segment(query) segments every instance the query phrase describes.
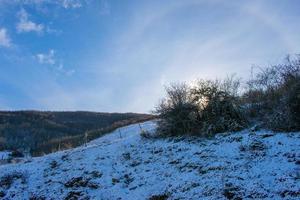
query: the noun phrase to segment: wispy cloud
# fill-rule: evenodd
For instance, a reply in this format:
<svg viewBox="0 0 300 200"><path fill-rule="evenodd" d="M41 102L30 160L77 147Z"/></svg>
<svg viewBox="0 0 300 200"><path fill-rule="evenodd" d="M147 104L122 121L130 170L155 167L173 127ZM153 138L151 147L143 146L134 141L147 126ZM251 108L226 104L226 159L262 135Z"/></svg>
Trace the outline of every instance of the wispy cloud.
<svg viewBox="0 0 300 200"><path fill-rule="evenodd" d="M56 5L60 7L62 7L66 9L73 8L78 8L82 7L84 2L89 1L87 0L1 0L0 3L0 5L34 5L38 6L47 5Z"/></svg>
<svg viewBox="0 0 300 200"><path fill-rule="evenodd" d="M82 7L82 3L81 2L83 1L75 0L61 0L61 4L64 8L68 9L69 8L78 8Z"/></svg>
<svg viewBox="0 0 300 200"><path fill-rule="evenodd" d="M0 28L0 46L5 47L10 47L11 45L11 41L10 37L9 37L6 29L4 28Z"/></svg>
<svg viewBox="0 0 300 200"><path fill-rule="evenodd" d="M58 74L62 74L68 76L72 76L75 72L75 70L73 69L69 69L71 70L66 69L64 65L61 63L56 67L56 71Z"/></svg>
<svg viewBox="0 0 300 200"><path fill-rule="evenodd" d="M42 33L44 30L44 25L42 24L38 24L30 20L29 21L29 16L25 9L21 9L21 10L18 14L19 18L19 22L17 23L16 28L18 33L29 32L33 32Z"/></svg>
<svg viewBox="0 0 300 200"><path fill-rule="evenodd" d="M39 63L42 64L47 64L54 65L56 62L54 58L55 51L52 48L51 50L50 48L49 53L40 53L36 55L36 57Z"/></svg>
<svg viewBox="0 0 300 200"><path fill-rule="evenodd" d="M70 76L74 74L75 72L75 70L73 69L69 69L71 70L65 68L64 64L56 58L56 51L52 49L50 49L48 53L37 53L35 57L37 61L41 64L51 66L51 68L56 74Z"/></svg>

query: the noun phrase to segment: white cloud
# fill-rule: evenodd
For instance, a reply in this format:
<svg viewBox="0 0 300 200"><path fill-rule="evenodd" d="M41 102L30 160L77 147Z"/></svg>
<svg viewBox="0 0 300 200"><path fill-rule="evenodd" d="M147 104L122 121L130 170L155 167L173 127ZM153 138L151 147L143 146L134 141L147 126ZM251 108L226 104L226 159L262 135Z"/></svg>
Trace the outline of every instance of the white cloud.
<svg viewBox="0 0 300 200"><path fill-rule="evenodd" d="M50 27L47 26L45 29L45 32L50 33L48 34L58 35L62 34L62 30L54 29Z"/></svg>
<svg viewBox="0 0 300 200"><path fill-rule="evenodd" d="M55 59L55 54L56 54L55 50L51 49L50 49L48 53L40 53L35 56L35 57L40 64L43 64L50 65L52 70L58 75L62 75L71 76L75 73L75 70L71 69L66 69L61 61L57 61L56 57Z"/></svg>
<svg viewBox="0 0 300 200"><path fill-rule="evenodd" d="M82 7L82 5L80 1L78 0L62 0L61 3L62 7L66 8L64 9L73 8L78 8Z"/></svg>
<svg viewBox="0 0 300 200"><path fill-rule="evenodd" d="M45 54L41 53L37 54L36 57L39 63L42 64L48 64L53 65L57 62L56 61L54 57L55 52L52 48L51 50L50 48L49 53Z"/></svg>
<svg viewBox="0 0 300 200"><path fill-rule="evenodd" d="M72 70L65 69L64 65L61 63L56 67L56 71L58 74L62 74L68 76L72 76L75 72L75 70L71 69Z"/></svg>
<svg viewBox="0 0 300 200"><path fill-rule="evenodd" d="M0 46L6 47L10 47L11 45L11 41L7 33L7 30L4 28L0 28Z"/></svg>
<svg viewBox="0 0 300 200"><path fill-rule="evenodd" d="M16 6L25 5L33 5L37 6L46 5L50 5L48 4L54 5L68 9L69 8L79 8L83 6L83 2L89 1L87 0L49 0L0 0L0 6L3 5L18 5Z"/></svg>
<svg viewBox="0 0 300 200"><path fill-rule="evenodd" d="M23 9L18 13L19 17L19 21L16 26L17 31L18 33L27 32L33 32L42 33L44 29L44 25L42 24L38 24L34 22L29 20L29 17L27 12Z"/></svg>

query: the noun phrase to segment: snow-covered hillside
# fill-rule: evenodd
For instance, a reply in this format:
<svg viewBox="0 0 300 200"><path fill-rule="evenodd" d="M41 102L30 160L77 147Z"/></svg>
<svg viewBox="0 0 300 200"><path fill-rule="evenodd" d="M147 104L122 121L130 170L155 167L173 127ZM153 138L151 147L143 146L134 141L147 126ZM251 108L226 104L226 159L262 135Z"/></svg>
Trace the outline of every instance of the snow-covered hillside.
<svg viewBox="0 0 300 200"><path fill-rule="evenodd" d="M236 133L217 135L215 139L187 138L159 139L147 139L139 137L140 129L138 125L132 125L120 129L99 139L91 142L85 147L81 147L71 150L55 153L42 157L36 158L29 162L21 164L13 164L0 166L0 196L4 199L101 199L106 200L123 199L127 200L160 199L291 199L300 199L300 133L275 133L267 131L256 132L247 130ZM144 130L154 130L156 125L153 121L141 124Z"/></svg>

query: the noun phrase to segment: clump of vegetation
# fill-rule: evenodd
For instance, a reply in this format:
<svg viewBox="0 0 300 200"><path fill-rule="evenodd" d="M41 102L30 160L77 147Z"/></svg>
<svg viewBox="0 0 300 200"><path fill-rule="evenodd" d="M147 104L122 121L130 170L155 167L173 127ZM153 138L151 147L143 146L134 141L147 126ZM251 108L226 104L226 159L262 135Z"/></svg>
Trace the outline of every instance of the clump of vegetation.
<svg viewBox="0 0 300 200"><path fill-rule="evenodd" d="M140 136L143 138L148 139L153 138L153 135L148 131L143 130L140 132Z"/></svg>
<svg viewBox="0 0 300 200"><path fill-rule="evenodd" d="M83 198L81 197L84 196L84 193L80 191L70 191L64 199L67 200L71 200ZM90 198L86 198L84 199L88 199Z"/></svg>
<svg viewBox="0 0 300 200"><path fill-rule="evenodd" d="M233 185L232 183L226 183L223 190L223 194L225 198L231 200L231 199L238 200L242 200L242 197L240 197L244 195L240 194L241 192L241 188L238 187Z"/></svg>
<svg viewBox="0 0 300 200"><path fill-rule="evenodd" d="M58 167L58 162L54 160L50 162L50 168L53 169Z"/></svg>
<svg viewBox="0 0 300 200"><path fill-rule="evenodd" d="M89 181L88 179L81 177L76 177L74 178L73 178L65 183L64 186L68 188L75 187L75 188L82 187L86 187L88 185Z"/></svg>
<svg viewBox="0 0 300 200"><path fill-rule="evenodd" d="M238 89L241 82L233 77L233 76L224 80L199 80L195 86L191 87L187 86L187 84L174 84L166 88L167 96L159 105L156 110L156 112L161 119L158 124L158 133L162 135L178 135L195 133L199 135L206 136L221 132L239 130L247 125L246 119L243 115L238 95Z"/></svg>
<svg viewBox="0 0 300 200"><path fill-rule="evenodd" d="M199 119L198 119L200 130L200 135L210 135L223 132L230 131L237 131L242 129L247 125L247 121L243 114L243 112L238 94L240 85L240 80L235 78L234 75L223 80L200 80L194 88L192 88L192 92L193 102L195 102L198 108L198 113Z"/></svg>
<svg viewBox="0 0 300 200"><path fill-rule="evenodd" d="M40 196L36 194L32 194L29 198L29 200L46 200L46 197L44 196Z"/></svg>
<svg viewBox="0 0 300 200"><path fill-rule="evenodd" d="M0 178L0 187L7 189L10 188L14 181L20 179L22 184L26 183L26 177L23 173L15 171L14 172L6 174Z"/></svg>
<svg viewBox="0 0 300 200"><path fill-rule="evenodd" d="M248 82L248 89L244 95L244 101L248 104L247 112L250 113L250 117L263 122L262 126L277 131L295 131L300 129L300 60L300 56L293 58L288 56L283 64L275 65L262 69L254 75L256 76L249 81Z"/></svg>
<svg viewBox="0 0 300 200"><path fill-rule="evenodd" d="M103 173L100 172L95 170L96 171L93 171L90 173L93 178L101 178L103 174Z"/></svg>
<svg viewBox="0 0 300 200"><path fill-rule="evenodd" d="M127 153L123 153L122 155L125 160L130 160L131 158L131 156L129 152L125 152Z"/></svg>
<svg viewBox="0 0 300 200"><path fill-rule="evenodd" d="M169 196L168 194L160 194L158 195L154 195L150 197L149 196L149 200L166 200L170 197Z"/></svg>
<svg viewBox="0 0 300 200"><path fill-rule="evenodd" d="M24 157L24 155L21 151L17 150L13 150L10 154L11 157L16 158L20 157Z"/></svg>
<svg viewBox="0 0 300 200"><path fill-rule="evenodd" d="M6 195L4 191L0 191L0 198L5 197L5 195Z"/></svg>
<svg viewBox="0 0 300 200"><path fill-rule="evenodd" d="M183 83L184 84L173 84L166 88L167 97L161 101L161 102L157 107L155 113L158 114L161 120L158 123L158 132L162 135L172 135L193 133L198 124L198 110L197 106L193 100L191 94L191 90L188 85Z"/></svg>
<svg viewBox="0 0 300 200"><path fill-rule="evenodd" d="M194 134L201 136L212 136L217 133L240 130L246 127L250 124L260 124L260 127L278 131L295 131L300 130L300 55L293 58L287 57L283 64L275 65L261 69L256 74L252 73L252 78L248 81L244 90L240 90L241 81L233 76L227 78L222 80L199 80L196 85L190 87L187 83L179 84L172 84L166 88L166 96L157 107L155 112L160 118L157 131L159 135L168 136Z"/></svg>
<svg viewBox="0 0 300 200"><path fill-rule="evenodd" d="M150 131L146 130L143 129L139 123L140 133L141 138L148 139L154 138L154 136Z"/></svg>
<svg viewBox="0 0 300 200"><path fill-rule="evenodd" d="M239 150L242 152L247 152L254 156L265 156L267 148L267 147L262 141L255 139L251 141L247 144L243 144L239 146Z"/></svg>

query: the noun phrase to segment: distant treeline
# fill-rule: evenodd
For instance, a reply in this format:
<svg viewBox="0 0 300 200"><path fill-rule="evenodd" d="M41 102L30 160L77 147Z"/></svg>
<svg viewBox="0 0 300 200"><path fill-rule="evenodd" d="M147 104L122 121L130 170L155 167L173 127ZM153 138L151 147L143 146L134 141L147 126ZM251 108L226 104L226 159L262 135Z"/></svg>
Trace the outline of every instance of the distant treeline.
<svg viewBox="0 0 300 200"><path fill-rule="evenodd" d="M130 113L109 113L87 112L80 111L76 112L51 112L29 111L16 111L12 112L8 111L0 111L0 150L16 150L29 151L32 155L37 156L57 151L58 150L70 148L84 144L84 142L89 141L98 137L117 128L134 123L142 122L154 118L154 115Z"/></svg>

